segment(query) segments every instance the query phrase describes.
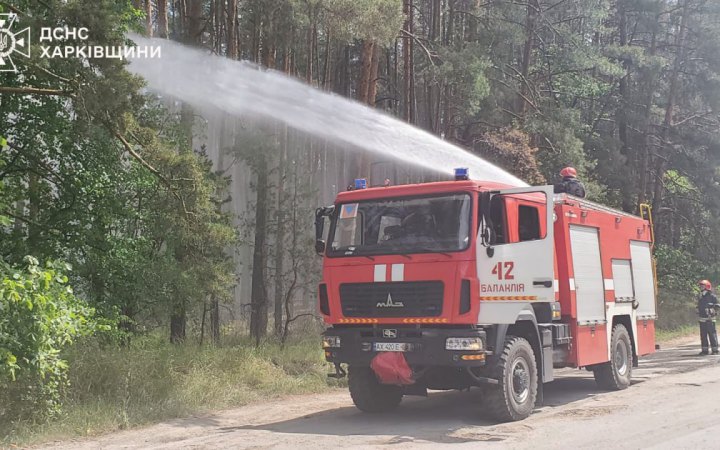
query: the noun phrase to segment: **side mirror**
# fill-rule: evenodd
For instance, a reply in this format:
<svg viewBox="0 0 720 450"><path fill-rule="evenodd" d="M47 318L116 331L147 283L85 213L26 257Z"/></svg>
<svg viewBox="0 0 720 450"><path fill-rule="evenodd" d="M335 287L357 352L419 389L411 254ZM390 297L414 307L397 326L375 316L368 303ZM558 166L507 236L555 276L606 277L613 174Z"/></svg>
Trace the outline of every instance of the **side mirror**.
<svg viewBox="0 0 720 450"><path fill-rule="evenodd" d="M324 254L326 247L326 243L322 238L323 236L325 217L328 217L333 214L335 207L333 206L329 206L327 207L321 207L316 209L315 216L315 230L316 238L315 249L317 254L321 256Z"/></svg>
<svg viewBox="0 0 720 450"><path fill-rule="evenodd" d="M324 254L326 248L326 244L324 240L318 239L315 244L315 250L318 255L321 256Z"/></svg>
<svg viewBox="0 0 720 450"><path fill-rule="evenodd" d="M491 244L491 236L492 226L489 213L491 200L492 196L490 192L481 192L479 196L480 222L479 230L480 240L480 244L485 247L489 247Z"/></svg>

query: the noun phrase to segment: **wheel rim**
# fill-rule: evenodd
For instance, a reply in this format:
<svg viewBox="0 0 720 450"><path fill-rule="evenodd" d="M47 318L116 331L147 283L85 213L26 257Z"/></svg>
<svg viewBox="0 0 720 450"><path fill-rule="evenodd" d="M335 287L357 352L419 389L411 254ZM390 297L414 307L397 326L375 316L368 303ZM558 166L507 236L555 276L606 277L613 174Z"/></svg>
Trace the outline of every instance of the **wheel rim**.
<svg viewBox="0 0 720 450"><path fill-rule="evenodd" d="M528 399L530 391L530 372L528 364L524 359L520 358L515 360L512 366L510 374L511 382L511 390L514 400L519 404L523 403Z"/></svg>
<svg viewBox="0 0 720 450"><path fill-rule="evenodd" d="M623 376L627 373L629 365L628 362L628 351L626 346L623 341L618 341L616 345L615 354L615 366L616 370L619 375Z"/></svg>

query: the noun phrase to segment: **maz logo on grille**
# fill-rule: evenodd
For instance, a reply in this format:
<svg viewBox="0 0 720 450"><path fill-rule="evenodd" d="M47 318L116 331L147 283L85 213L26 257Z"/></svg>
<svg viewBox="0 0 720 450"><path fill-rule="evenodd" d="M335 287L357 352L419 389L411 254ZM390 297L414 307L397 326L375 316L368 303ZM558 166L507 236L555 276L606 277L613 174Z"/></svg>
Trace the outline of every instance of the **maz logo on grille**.
<svg viewBox="0 0 720 450"><path fill-rule="evenodd" d="M377 308L402 308L405 306L403 302L402 301L394 302L392 298L390 293L388 293L387 300L384 302L378 302L376 305Z"/></svg>

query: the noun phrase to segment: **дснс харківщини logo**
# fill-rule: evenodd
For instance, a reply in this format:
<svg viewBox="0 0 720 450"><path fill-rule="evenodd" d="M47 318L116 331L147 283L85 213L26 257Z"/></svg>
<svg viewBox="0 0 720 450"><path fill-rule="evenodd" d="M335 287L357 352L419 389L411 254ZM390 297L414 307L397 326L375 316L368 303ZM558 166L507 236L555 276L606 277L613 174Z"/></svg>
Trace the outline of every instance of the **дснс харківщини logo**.
<svg viewBox="0 0 720 450"><path fill-rule="evenodd" d="M17 69L12 59L12 54L15 52L26 57L30 57L30 31L29 27L14 33L13 29L18 18L16 14L0 14L0 72L17 72Z"/></svg>

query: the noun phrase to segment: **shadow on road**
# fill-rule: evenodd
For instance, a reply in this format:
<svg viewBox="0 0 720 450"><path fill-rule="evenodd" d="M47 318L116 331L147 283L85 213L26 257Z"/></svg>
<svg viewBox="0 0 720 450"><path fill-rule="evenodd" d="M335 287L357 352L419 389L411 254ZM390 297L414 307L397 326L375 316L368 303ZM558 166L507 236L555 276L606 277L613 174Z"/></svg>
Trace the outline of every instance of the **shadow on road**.
<svg viewBox="0 0 720 450"><path fill-rule="evenodd" d="M373 436L384 436L383 444L405 442L411 442L416 439L439 443L483 441L501 441L505 439L502 434L494 434L493 429L498 423L488 417L483 411L481 392L477 388L470 391L432 392L428 398L406 397L398 409L391 413L371 414L362 413L353 406L331 409L288 420L258 425L244 425L218 428L219 432L231 433L241 430L261 430L278 433L292 433L345 436L350 435ZM559 379L545 385L545 403L543 407L555 407L575 402L600 393L592 377L582 373ZM452 431L469 426L478 427L472 436L453 435ZM391 442L387 441L387 435L394 436Z"/></svg>

